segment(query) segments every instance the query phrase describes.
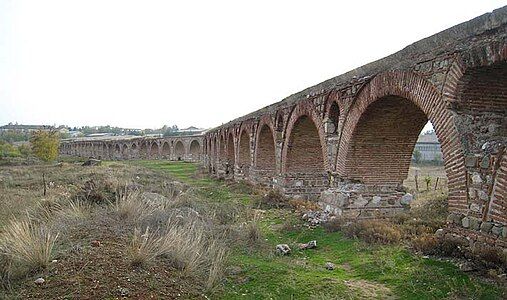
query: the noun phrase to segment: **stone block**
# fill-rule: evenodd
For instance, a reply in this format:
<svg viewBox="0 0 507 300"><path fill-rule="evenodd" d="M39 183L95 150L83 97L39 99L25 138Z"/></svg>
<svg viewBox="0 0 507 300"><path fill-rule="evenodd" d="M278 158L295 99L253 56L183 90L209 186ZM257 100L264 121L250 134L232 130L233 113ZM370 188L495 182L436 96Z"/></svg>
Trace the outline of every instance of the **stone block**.
<svg viewBox="0 0 507 300"><path fill-rule="evenodd" d="M484 233L490 233L493 226L493 223L491 222L482 222L480 226L480 231Z"/></svg>
<svg viewBox="0 0 507 300"><path fill-rule="evenodd" d="M476 218L470 217L470 229L478 231L480 228L481 224L481 220Z"/></svg>
<svg viewBox="0 0 507 300"><path fill-rule="evenodd" d="M464 217L461 221L462 227L467 228L471 227L470 226L470 218L468 217Z"/></svg>
<svg viewBox="0 0 507 300"><path fill-rule="evenodd" d="M491 232L493 234L497 236L500 236L502 233L502 227L500 225L496 225L492 227Z"/></svg>
<svg viewBox="0 0 507 300"><path fill-rule="evenodd" d="M472 172L471 179L473 184L479 185L483 183L483 181L480 174L476 172L474 172L473 174Z"/></svg>
<svg viewBox="0 0 507 300"><path fill-rule="evenodd" d="M484 169L488 169L490 165L490 160L489 156L484 156L481 161L480 163L480 167Z"/></svg>
<svg viewBox="0 0 507 300"><path fill-rule="evenodd" d="M470 155L465 157L465 166L468 167L475 167L477 166L478 158L476 156Z"/></svg>

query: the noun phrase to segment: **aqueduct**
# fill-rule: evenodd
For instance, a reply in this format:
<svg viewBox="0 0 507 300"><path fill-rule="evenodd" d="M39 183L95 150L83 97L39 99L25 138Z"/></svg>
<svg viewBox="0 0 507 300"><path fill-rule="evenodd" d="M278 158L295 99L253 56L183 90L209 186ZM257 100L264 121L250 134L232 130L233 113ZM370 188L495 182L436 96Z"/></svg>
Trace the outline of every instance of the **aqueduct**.
<svg viewBox="0 0 507 300"><path fill-rule="evenodd" d="M407 176L413 150L418 136L425 124L430 120L441 143L449 189L449 221L453 223L455 231L464 233L473 239L481 239L506 247L507 227L507 34L507 6L456 26L417 42L394 54L318 84L286 98L279 102L234 120L207 132L204 138L204 162L210 172L216 176L247 180L278 188L288 195L319 199L324 206L338 214L356 217L371 217L389 214L401 208L400 200L405 193L401 183Z"/></svg>
<svg viewBox="0 0 507 300"><path fill-rule="evenodd" d="M133 137L117 136L94 138L89 138L85 137L81 138L69 139L63 141L60 148L60 153L66 155L104 159L124 160L125 159L160 159L179 160L197 162L202 161L202 156L203 135L191 135L189 136L179 136L159 138L151 137Z"/></svg>
<svg viewBox="0 0 507 300"><path fill-rule="evenodd" d="M215 128L198 137L140 138L99 141L77 140L63 143L61 151L67 154L118 159L143 158L198 160L215 176L248 181L276 188L291 196L318 199L324 208L337 214L358 218L385 216L403 208L400 201L405 194L402 182L407 176L414 146L421 129L431 120L441 145L449 191L449 231L466 236L472 242L479 241L507 248L507 6L491 12L417 42L394 54L308 88L271 105Z"/></svg>

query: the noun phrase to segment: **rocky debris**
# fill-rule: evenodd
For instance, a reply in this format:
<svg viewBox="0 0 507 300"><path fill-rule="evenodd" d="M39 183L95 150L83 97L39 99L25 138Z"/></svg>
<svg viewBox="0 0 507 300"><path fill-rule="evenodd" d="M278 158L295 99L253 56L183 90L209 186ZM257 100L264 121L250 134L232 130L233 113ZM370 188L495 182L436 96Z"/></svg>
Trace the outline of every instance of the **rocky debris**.
<svg viewBox="0 0 507 300"><path fill-rule="evenodd" d="M325 268L328 270L334 270L335 268L335 264L334 264L330 262L326 262L325 264Z"/></svg>
<svg viewBox="0 0 507 300"><path fill-rule="evenodd" d="M101 242L97 240L92 240L91 242L91 246L94 247L99 247L101 246Z"/></svg>
<svg viewBox="0 0 507 300"><path fill-rule="evenodd" d="M468 262L464 262L459 265L459 269L464 272L469 272L473 271L477 269L474 263L469 261Z"/></svg>
<svg viewBox="0 0 507 300"><path fill-rule="evenodd" d="M405 206L409 206L412 201L414 200L414 196L412 194L408 193L407 193L401 197L400 204Z"/></svg>
<svg viewBox="0 0 507 300"><path fill-rule="evenodd" d="M101 160L91 158L89 159L82 164L82 166L100 166L101 164Z"/></svg>
<svg viewBox="0 0 507 300"><path fill-rule="evenodd" d="M289 246L286 244L279 244L276 246L276 250L277 254L282 255L286 255L290 254L291 250Z"/></svg>
<svg viewBox="0 0 507 300"><path fill-rule="evenodd" d="M122 297L128 297L129 295L129 290L127 288L123 288L119 286L118 287L118 294Z"/></svg>
<svg viewBox="0 0 507 300"><path fill-rule="evenodd" d="M45 283L45 279L41 277L38 278L33 282L37 285L41 285Z"/></svg>
<svg viewBox="0 0 507 300"><path fill-rule="evenodd" d="M302 219L307 222L310 226L314 227L328 221L332 215L331 212L325 211L307 211L302 215Z"/></svg>
<svg viewBox="0 0 507 300"><path fill-rule="evenodd" d="M435 233L436 236L439 237L443 237L444 235L444 231L441 227L440 229L437 229Z"/></svg>
<svg viewBox="0 0 507 300"><path fill-rule="evenodd" d="M302 243L298 245L300 250L312 249L317 247L317 243L316 240L313 240L307 243Z"/></svg>

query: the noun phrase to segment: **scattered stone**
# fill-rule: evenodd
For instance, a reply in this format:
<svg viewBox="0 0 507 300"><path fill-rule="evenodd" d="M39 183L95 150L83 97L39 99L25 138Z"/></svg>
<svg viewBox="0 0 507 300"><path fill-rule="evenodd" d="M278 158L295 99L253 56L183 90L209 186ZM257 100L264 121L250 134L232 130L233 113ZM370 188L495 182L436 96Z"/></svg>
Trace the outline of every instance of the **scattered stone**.
<svg viewBox="0 0 507 300"><path fill-rule="evenodd" d="M282 255L286 255L290 254L291 250L289 246L286 244L279 244L276 246L276 250L277 254Z"/></svg>
<svg viewBox="0 0 507 300"><path fill-rule="evenodd" d="M501 274L500 273L497 277L500 279L506 279L507 278L507 274L505 273Z"/></svg>
<svg viewBox="0 0 507 300"><path fill-rule="evenodd" d="M91 242L91 246L94 247L99 247L101 246L101 242L97 240L92 240Z"/></svg>
<svg viewBox="0 0 507 300"><path fill-rule="evenodd" d="M472 176L472 182L473 184L477 184L478 185L483 183L483 181L479 173L474 173Z"/></svg>
<svg viewBox="0 0 507 300"><path fill-rule="evenodd" d="M491 230L493 226L493 223L491 222L482 222L480 226L480 231L484 233L489 233Z"/></svg>
<svg viewBox="0 0 507 300"><path fill-rule="evenodd" d="M57 263L59 261L55 259L51 261L53 262L51 263Z"/></svg>
<svg viewBox="0 0 507 300"><path fill-rule="evenodd" d="M481 225L481 221L479 219L475 218L470 218L470 229L475 230L479 230Z"/></svg>
<svg viewBox="0 0 507 300"><path fill-rule="evenodd" d="M495 225L491 230L492 234L497 235L495 236L500 236L502 232L502 227L499 225Z"/></svg>
<svg viewBox="0 0 507 300"><path fill-rule="evenodd" d="M129 290L126 288L118 287L118 293L119 293L121 297L128 297L129 295Z"/></svg>
<svg viewBox="0 0 507 300"><path fill-rule="evenodd" d="M95 159L89 158L91 159L89 159L82 164L82 166L100 166L101 164L101 160Z"/></svg>
<svg viewBox="0 0 507 300"><path fill-rule="evenodd" d="M33 282L37 285L41 285L45 283L45 279L41 277L38 278Z"/></svg>
<svg viewBox="0 0 507 300"><path fill-rule="evenodd" d="M316 240L313 240L307 243L303 243L299 244L299 249L301 250L312 249L317 247L317 243Z"/></svg>
<svg viewBox="0 0 507 300"><path fill-rule="evenodd" d="M441 227L440 229L437 229L435 233L436 236L439 237L443 237L444 233L444 231Z"/></svg>
<svg viewBox="0 0 507 300"><path fill-rule="evenodd" d="M459 265L459 269L464 272L470 272L476 270L476 267L474 263L470 262L464 262Z"/></svg>
<svg viewBox="0 0 507 300"><path fill-rule="evenodd" d="M461 222L463 227L465 228L469 228L470 226L470 218L468 217L464 217Z"/></svg>
<svg viewBox="0 0 507 300"><path fill-rule="evenodd" d="M403 195L400 201L400 204L407 206L412 202L414 198L412 194L408 193L404 194L406 195Z"/></svg>
<svg viewBox="0 0 507 300"><path fill-rule="evenodd" d="M334 264L330 262L326 262L325 267L327 270L334 270L335 268L335 264Z"/></svg>

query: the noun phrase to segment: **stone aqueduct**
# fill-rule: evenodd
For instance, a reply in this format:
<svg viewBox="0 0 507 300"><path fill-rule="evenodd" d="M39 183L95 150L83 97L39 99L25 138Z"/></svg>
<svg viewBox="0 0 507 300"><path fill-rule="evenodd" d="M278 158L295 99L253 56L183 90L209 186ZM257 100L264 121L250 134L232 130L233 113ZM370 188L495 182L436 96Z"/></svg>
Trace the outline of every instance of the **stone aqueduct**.
<svg viewBox="0 0 507 300"><path fill-rule="evenodd" d="M466 236L472 242L479 241L507 248L507 6L417 42L394 54L308 88L281 101L206 132L202 137L202 164L215 176L248 181L279 189L288 195L319 200L323 207L337 214L362 218L388 215L402 208L399 200L406 194L401 183L407 177L413 149L419 134L427 121L431 121L441 144L449 191L449 231ZM83 153L78 141L62 146L67 153ZM157 159L162 157L159 142Z"/></svg>
<svg viewBox="0 0 507 300"><path fill-rule="evenodd" d="M192 161L197 162L202 160L202 155L203 135L194 135L192 136L180 136L161 138L155 138L133 137L126 138L122 137L96 138L83 138L71 139L63 141L60 148L60 153L66 155L97 158L102 159L113 159L117 160L128 159L162 159Z"/></svg>

